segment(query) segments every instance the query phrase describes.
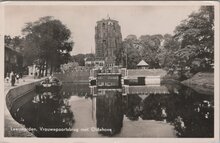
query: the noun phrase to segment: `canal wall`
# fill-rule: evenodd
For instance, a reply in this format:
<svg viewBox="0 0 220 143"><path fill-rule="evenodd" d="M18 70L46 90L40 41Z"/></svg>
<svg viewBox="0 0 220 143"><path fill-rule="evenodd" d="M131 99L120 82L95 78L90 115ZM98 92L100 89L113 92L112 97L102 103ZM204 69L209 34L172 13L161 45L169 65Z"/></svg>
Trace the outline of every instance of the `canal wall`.
<svg viewBox="0 0 220 143"><path fill-rule="evenodd" d="M54 73L54 77L56 77L62 81L62 82L75 83L75 82L80 83L85 83L89 82L89 80L90 72L88 71L72 71L74 72L59 73Z"/></svg>
<svg viewBox="0 0 220 143"><path fill-rule="evenodd" d="M40 83L43 79L40 80L36 81L26 84L22 85L21 85L17 87L10 89L6 95L6 105L9 111L10 111L11 108L14 102L21 97L34 90L36 85Z"/></svg>

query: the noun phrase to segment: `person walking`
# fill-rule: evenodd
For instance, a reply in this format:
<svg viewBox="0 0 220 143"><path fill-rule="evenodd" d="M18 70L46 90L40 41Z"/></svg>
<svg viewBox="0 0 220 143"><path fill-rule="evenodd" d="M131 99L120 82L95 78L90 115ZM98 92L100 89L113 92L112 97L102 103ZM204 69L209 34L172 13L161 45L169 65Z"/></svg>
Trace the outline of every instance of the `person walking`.
<svg viewBox="0 0 220 143"><path fill-rule="evenodd" d="M16 73L16 80L18 84L19 82L19 78L20 78L18 73L17 75Z"/></svg>
<svg viewBox="0 0 220 143"><path fill-rule="evenodd" d="M9 75L9 78L10 82L11 82L13 71L11 71Z"/></svg>
<svg viewBox="0 0 220 143"><path fill-rule="evenodd" d="M23 75L22 71L21 73L20 71L19 78L20 79L22 79Z"/></svg>
<svg viewBox="0 0 220 143"><path fill-rule="evenodd" d="M36 71L34 74L34 79L36 79L38 75Z"/></svg>
<svg viewBox="0 0 220 143"><path fill-rule="evenodd" d="M8 83L10 79L10 74L8 73L6 73L6 82Z"/></svg>
<svg viewBox="0 0 220 143"><path fill-rule="evenodd" d="M11 85L12 86L14 86L15 82L15 75L13 71L10 73Z"/></svg>
<svg viewBox="0 0 220 143"><path fill-rule="evenodd" d="M162 107L161 110L162 113L161 116L164 122L166 122L167 115L166 110L166 108L164 107Z"/></svg>

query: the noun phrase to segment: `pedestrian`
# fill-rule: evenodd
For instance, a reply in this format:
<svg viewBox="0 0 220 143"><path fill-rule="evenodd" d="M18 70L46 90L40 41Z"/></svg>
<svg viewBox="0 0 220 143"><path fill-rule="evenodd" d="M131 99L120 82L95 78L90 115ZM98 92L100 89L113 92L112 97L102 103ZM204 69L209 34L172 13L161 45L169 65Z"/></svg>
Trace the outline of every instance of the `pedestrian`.
<svg viewBox="0 0 220 143"><path fill-rule="evenodd" d="M36 79L38 74L37 73L36 71L34 74L34 79Z"/></svg>
<svg viewBox="0 0 220 143"><path fill-rule="evenodd" d="M15 75L13 71L10 73L11 86L14 86L15 82Z"/></svg>
<svg viewBox="0 0 220 143"><path fill-rule="evenodd" d="M164 107L160 109L162 110L162 112L161 116L164 122L166 122L167 115L166 110L166 108Z"/></svg>
<svg viewBox="0 0 220 143"><path fill-rule="evenodd" d="M19 78L20 78L18 73L17 75L16 73L16 79L18 84L19 82Z"/></svg>
<svg viewBox="0 0 220 143"><path fill-rule="evenodd" d="M22 72L20 72L19 77L21 80L23 76Z"/></svg>
<svg viewBox="0 0 220 143"><path fill-rule="evenodd" d="M10 76L9 78L10 74L8 73L6 73L6 82L8 83L10 79Z"/></svg>

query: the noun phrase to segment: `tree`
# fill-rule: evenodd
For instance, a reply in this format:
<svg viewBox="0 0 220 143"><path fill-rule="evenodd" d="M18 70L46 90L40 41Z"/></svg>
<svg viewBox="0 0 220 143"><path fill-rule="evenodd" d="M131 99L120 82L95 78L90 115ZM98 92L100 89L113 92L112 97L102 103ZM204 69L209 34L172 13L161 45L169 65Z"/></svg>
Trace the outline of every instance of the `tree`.
<svg viewBox="0 0 220 143"><path fill-rule="evenodd" d="M24 39L22 37L18 36L12 37L9 35L5 35L4 37L4 41L5 45L10 47L14 49L15 50L22 52L23 50L23 41Z"/></svg>
<svg viewBox="0 0 220 143"><path fill-rule="evenodd" d="M122 65L122 67L125 67L131 69L137 68L136 67L138 63L141 59L141 56L138 49L138 42L135 35L130 35L128 36L127 37L122 43L122 46L120 48L116 49L115 53L116 57L116 65Z"/></svg>
<svg viewBox="0 0 220 143"><path fill-rule="evenodd" d="M135 69L136 68L138 63L141 61L141 57L137 49L134 48L126 45L126 43L124 43L124 44L126 48L127 59L126 64L127 62L127 68L130 69Z"/></svg>
<svg viewBox="0 0 220 143"><path fill-rule="evenodd" d="M176 27L174 36L177 40L181 41L181 48L186 50L187 48L188 52L183 52L185 55L185 57L190 57L187 59L187 66L191 67L191 71L195 72L195 73L199 71L208 71L212 69L213 68L211 68L214 62L214 7L212 6L202 6L199 10L198 12L195 12L191 14L188 18L189 19L184 20L181 24ZM199 70L197 70L192 67L194 60L194 59L202 61L200 67L199 65ZM195 48L190 48L188 47L193 47ZM178 53L181 52L180 50ZM180 60L182 59L181 57Z"/></svg>
<svg viewBox="0 0 220 143"><path fill-rule="evenodd" d="M124 39L126 40L137 41L137 36L135 35L129 34L131 35L129 35Z"/></svg>
<svg viewBox="0 0 220 143"><path fill-rule="evenodd" d="M155 35L143 35L139 38L139 42L142 48L140 51L140 53L142 57L142 59L143 59L149 64L149 68L160 68L158 56L156 55L158 55L160 51L159 47L160 49L161 42L163 38L163 36L159 34Z"/></svg>
<svg viewBox="0 0 220 143"><path fill-rule="evenodd" d="M85 66L85 60L95 60L95 54L89 53L91 54L79 54L71 56L71 60L72 62L76 62L80 65L78 66Z"/></svg>
<svg viewBox="0 0 220 143"><path fill-rule="evenodd" d="M11 39L10 35L5 35L4 38L4 42L6 46L9 46L12 42L12 37Z"/></svg>
<svg viewBox="0 0 220 143"><path fill-rule="evenodd" d="M71 32L66 26L62 24L60 20L54 19L53 17L47 16L48 17L43 17L38 20L34 22L27 23L25 27L25 28L22 29L23 34L25 37L25 56L27 56L27 59L30 59L32 64L33 63L37 64L40 70L41 75L43 74L46 69L46 75L48 70L50 67L50 73L51 75L53 71L58 70L59 70L60 65L66 63L70 60L70 56L69 52L72 51L73 46L73 42L71 38Z"/></svg>
<svg viewBox="0 0 220 143"><path fill-rule="evenodd" d="M214 56L214 6L202 6L198 12L194 12L190 14L188 18L182 21L176 28L174 32L174 36L168 34L164 35L163 49L160 52L159 56L160 62L163 68L167 69L176 73L179 80L183 80L190 77L198 72L204 72L213 70Z"/></svg>
<svg viewBox="0 0 220 143"><path fill-rule="evenodd" d="M169 34L165 34L163 37L163 41L161 45L160 50L157 56L157 57L159 60L160 66L163 68L167 69L172 68L174 64L176 59L175 58L174 56L176 51L180 49L180 42L176 40L173 36Z"/></svg>
<svg viewBox="0 0 220 143"><path fill-rule="evenodd" d="M134 35L128 35L123 42L123 46L121 48L117 49L115 53L116 57L116 64L120 65L121 64L125 67L132 68L136 68L138 63L143 59L148 63L150 68L158 68L160 67L159 62L159 60L157 56L159 52L159 47L160 47L163 36L159 34L157 35L142 35L138 40L137 37Z"/></svg>
<svg viewBox="0 0 220 143"><path fill-rule="evenodd" d="M66 64L61 65L61 70L63 73L70 72L74 71L75 68L79 66L78 63L74 62L69 62Z"/></svg>

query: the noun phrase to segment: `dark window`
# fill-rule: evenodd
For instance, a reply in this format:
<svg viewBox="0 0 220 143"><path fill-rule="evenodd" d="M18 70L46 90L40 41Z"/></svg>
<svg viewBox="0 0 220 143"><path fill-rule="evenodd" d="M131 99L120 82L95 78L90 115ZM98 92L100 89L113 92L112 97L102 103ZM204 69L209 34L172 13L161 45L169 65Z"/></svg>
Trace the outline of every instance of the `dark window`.
<svg viewBox="0 0 220 143"><path fill-rule="evenodd" d="M91 86L97 85L96 84L96 80L91 80Z"/></svg>
<svg viewBox="0 0 220 143"><path fill-rule="evenodd" d="M105 27L105 23L103 23L102 25L103 29Z"/></svg>
<svg viewBox="0 0 220 143"><path fill-rule="evenodd" d="M113 26L114 30L116 30L116 27L114 23Z"/></svg>

